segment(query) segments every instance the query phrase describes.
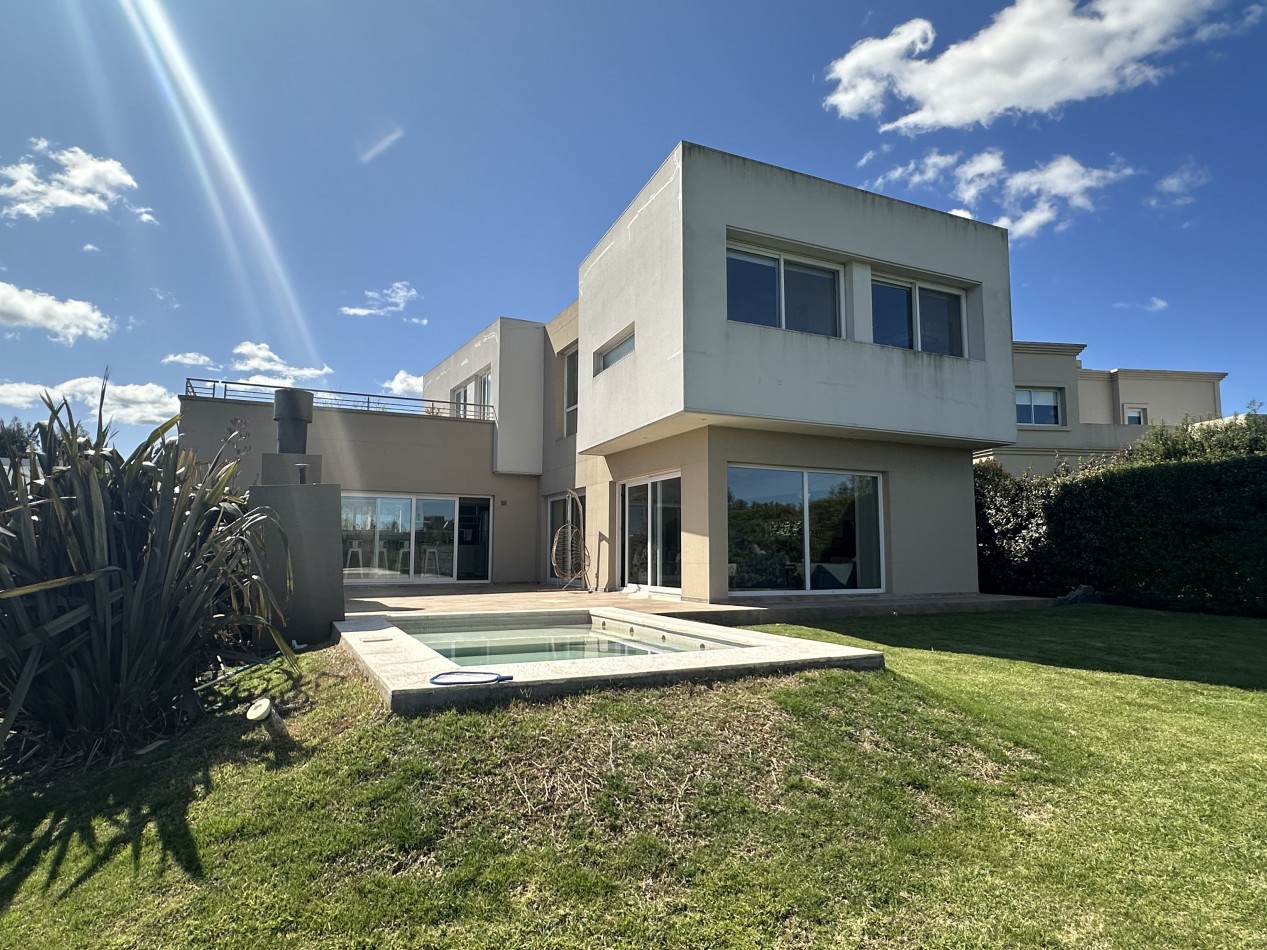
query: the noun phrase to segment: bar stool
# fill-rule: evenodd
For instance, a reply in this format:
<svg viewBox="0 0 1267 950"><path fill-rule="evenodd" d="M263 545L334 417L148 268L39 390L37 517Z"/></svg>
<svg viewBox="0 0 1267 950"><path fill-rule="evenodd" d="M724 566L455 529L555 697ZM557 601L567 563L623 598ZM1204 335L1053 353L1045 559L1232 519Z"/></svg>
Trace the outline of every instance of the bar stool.
<svg viewBox="0 0 1267 950"><path fill-rule="evenodd" d="M437 547L427 547L424 552L424 560L421 573L425 574L429 573L429 567L433 558L435 566L434 574L440 575L439 564L439 552Z"/></svg>
<svg viewBox="0 0 1267 950"><path fill-rule="evenodd" d="M350 570L353 554L356 558L358 568L363 568L362 548L360 539L350 541L345 563L345 568Z"/></svg>

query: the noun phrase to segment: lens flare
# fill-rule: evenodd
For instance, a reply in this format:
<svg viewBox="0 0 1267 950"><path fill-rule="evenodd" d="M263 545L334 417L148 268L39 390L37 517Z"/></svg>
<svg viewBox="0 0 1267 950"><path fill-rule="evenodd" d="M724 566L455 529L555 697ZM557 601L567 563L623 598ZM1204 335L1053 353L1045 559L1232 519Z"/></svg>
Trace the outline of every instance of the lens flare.
<svg viewBox="0 0 1267 950"><path fill-rule="evenodd" d="M267 288L271 305L266 311L270 319L276 317L285 321L284 332L305 350L304 359L316 360L315 348L304 317L279 254L222 123L172 25L158 0L118 0L168 102L220 233L247 312L263 327L264 322L256 295L250 291L255 270Z"/></svg>

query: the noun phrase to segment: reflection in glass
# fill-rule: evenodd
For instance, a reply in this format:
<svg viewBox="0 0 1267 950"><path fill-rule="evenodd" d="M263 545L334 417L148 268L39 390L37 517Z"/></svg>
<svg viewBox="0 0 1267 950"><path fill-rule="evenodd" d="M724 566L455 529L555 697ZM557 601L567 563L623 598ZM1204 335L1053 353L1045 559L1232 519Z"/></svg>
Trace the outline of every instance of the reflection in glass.
<svg viewBox="0 0 1267 950"><path fill-rule="evenodd" d="M919 288L920 347L922 351L958 356L964 356L961 297L957 294Z"/></svg>
<svg viewBox="0 0 1267 950"><path fill-rule="evenodd" d="M650 540L649 551L651 568L649 583L651 587L681 588L681 481L680 476L651 482Z"/></svg>
<svg viewBox="0 0 1267 950"><path fill-rule="evenodd" d="M491 500L487 498L460 498L459 505L457 552L457 580L488 580L489 568L491 549L490 540Z"/></svg>
<svg viewBox="0 0 1267 950"><path fill-rule="evenodd" d="M414 555L416 575L422 578L454 578L455 501L448 499L423 499L417 501L414 529Z"/></svg>
<svg viewBox="0 0 1267 950"><path fill-rule="evenodd" d="M786 261L784 268L785 319L784 324L786 329L795 330L829 336L839 336L837 275L833 271Z"/></svg>
<svg viewBox="0 0 1267 950"><path fill-rule="evenodd" d="M778 259L736 251L729 251L727 257L727 320L773 327L779 327L779 290Z"/></svg>
<svg viewBox="0 0 1267 950"><path fill-rule="evenodd" d="M913 349L914 342L912 318L912 304L910 288L877 282L872 282L873 341L878 344Z"/></svg>
<svg viewBox="0 0 1267 950"><path fill-rule="evenodd" d="M648 584L648 484L629 486L626 490L627 503L626 508L626 584L644 585Z"/></svg>
<svg viewBox="0 0 1267 950"><path fill-rule="evenodd" d="M728 468L728 567L731 590L804 590L804 514L802 472L762 469L733 466Z"/></svg>

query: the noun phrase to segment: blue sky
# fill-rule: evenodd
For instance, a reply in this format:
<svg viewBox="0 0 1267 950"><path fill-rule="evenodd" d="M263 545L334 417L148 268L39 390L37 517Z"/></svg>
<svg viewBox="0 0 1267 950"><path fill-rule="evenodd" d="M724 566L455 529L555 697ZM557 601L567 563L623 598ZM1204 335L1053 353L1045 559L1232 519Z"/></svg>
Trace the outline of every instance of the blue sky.
<svg viewBox="0 0 1267 950"><path fill-rule="evenodd" d="M546 321L575 298L577 264L680 139L1010 227L1015 338L1086 343L1085 366L1225 371L1224 412L1266 397L1260 275L1263 250L1267 9L1260 3L1177 0L832 3L416 2L33 0L6 3L0 132L0 415L41 418L40 390L61 392L88 418L102 371L110 368L110 413L125 445L174 410L186 376L251 379L328 389L411 394L425 371L499 315Z"/></svg>

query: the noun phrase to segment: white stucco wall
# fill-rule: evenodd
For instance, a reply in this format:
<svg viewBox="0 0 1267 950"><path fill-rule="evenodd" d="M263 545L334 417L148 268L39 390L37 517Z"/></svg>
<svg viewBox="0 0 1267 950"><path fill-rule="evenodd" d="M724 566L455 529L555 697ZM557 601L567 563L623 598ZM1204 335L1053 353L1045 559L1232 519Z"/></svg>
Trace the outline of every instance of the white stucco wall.
<svg viewBox="0 0 1267 950"><path fill-rule="evenodd" d="M457 388L469 385L474 377L491 371L495 429L493 471L502 474L540 474L542 470L543 430L542 423L544 324L504 317L496 320L436 366L424 374L424 398L447 402ZM479 395L472 394L471 403L479 402Z"/></svg>
<svg viewBox="0 0 1267 950"><path fill-rule="evenodd" d="M818 423L855 429L937 436L984 442L1008 442L1013 438L1010 294L1006 233L1001 229L689 144L683 146L686 404L693 411ZM856 264L845 315L854 337L846 340L727 321L726 252L728 235L747 244L794 252L829 263ZM863 343L871 338L870 283L872 272L920 279L965 290L968 359Z"/></svg>
<svg viewBox="0 0 1267 950"><path fill-rule="evenodd" d="M580 363L577 445L580 452L683 410L682 307L682 172L679 145L580 265L578 280L578 320ZM632 326L636 333L635 352L601 373L594 374L595 353Z"/></svg>
<svg viewBox="0 0 1267 950"><path fill-rule="evenodd" d="M581 406L578 451L630 446L628 434L660 422L638 439L655 438L709 424L827 425L845 434L952 441L967 445L1003 444L1014 439L1010 301L1007 241L1004 230L686 143L678 147L582 265L580 274ZM727 321L726 252L728 238L846 266L845 312L847 340ZM876 345L871 340L870 283L872 272L922 280L964 291L968 357L952 357ZM592 353L630 324L637 325L637 352L597 377L588 378Z"/></svg>

